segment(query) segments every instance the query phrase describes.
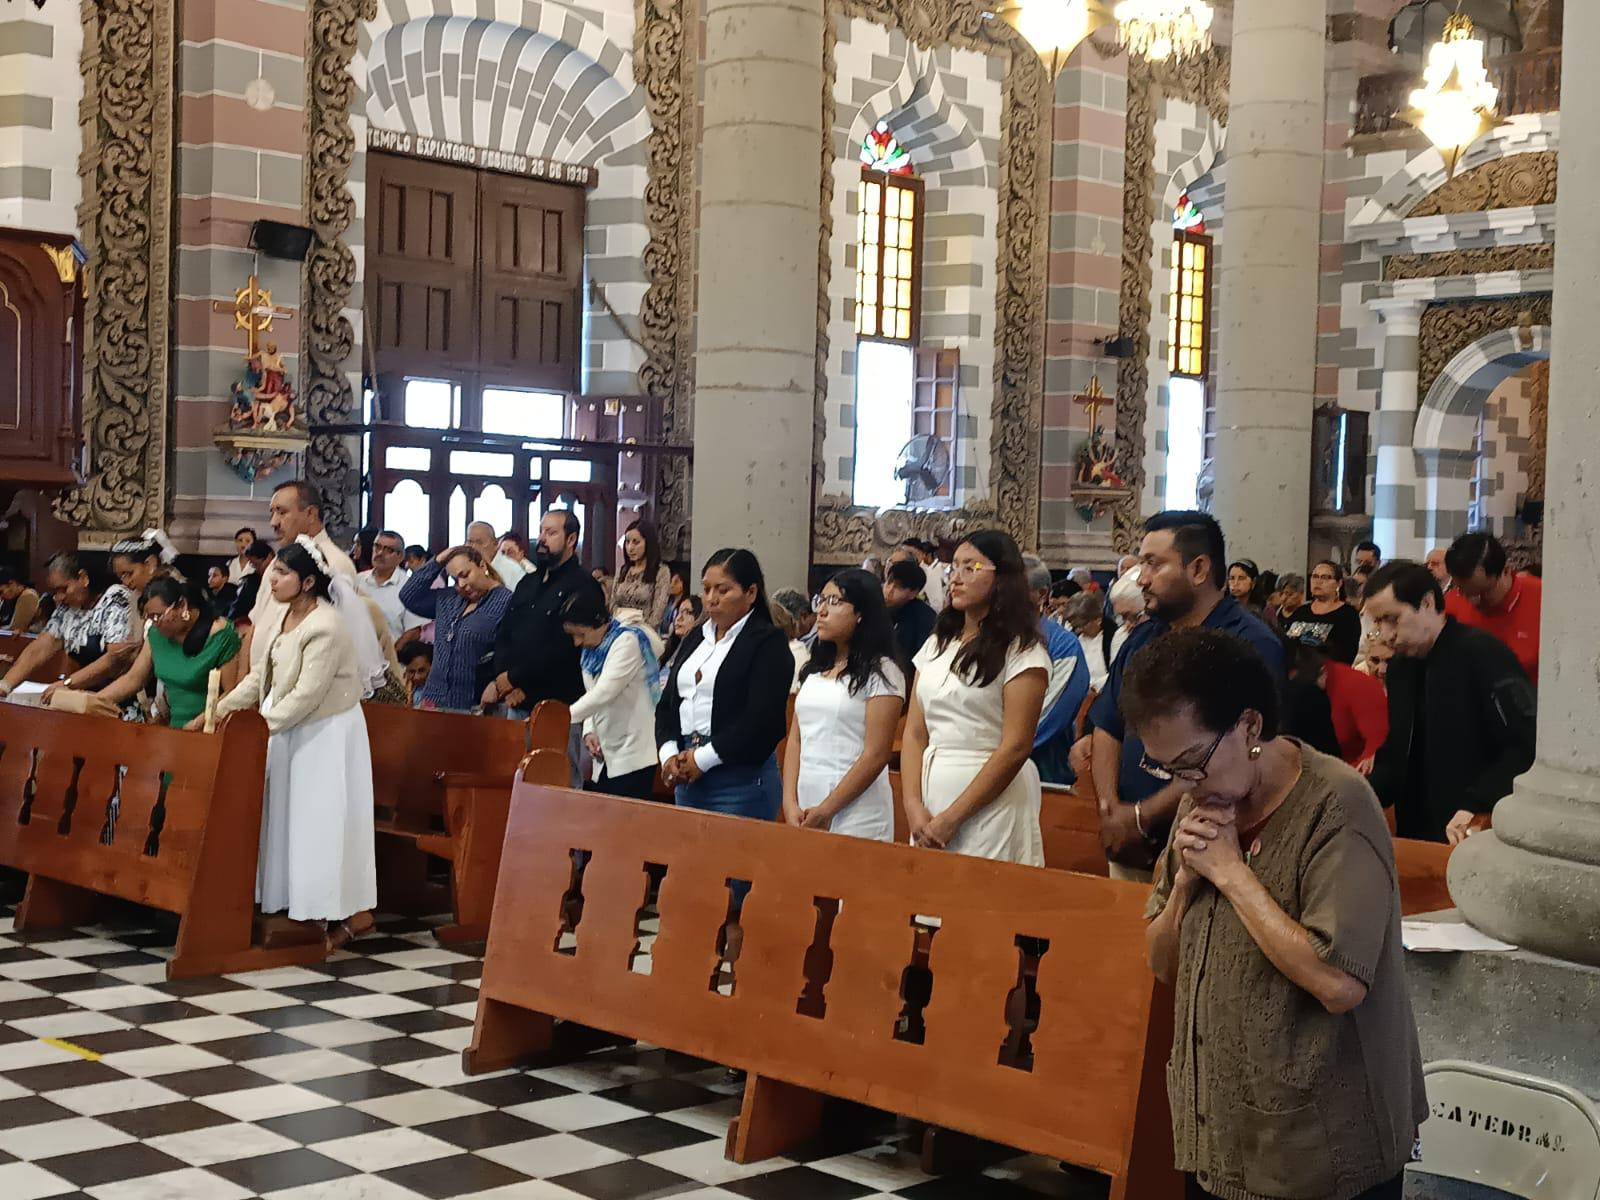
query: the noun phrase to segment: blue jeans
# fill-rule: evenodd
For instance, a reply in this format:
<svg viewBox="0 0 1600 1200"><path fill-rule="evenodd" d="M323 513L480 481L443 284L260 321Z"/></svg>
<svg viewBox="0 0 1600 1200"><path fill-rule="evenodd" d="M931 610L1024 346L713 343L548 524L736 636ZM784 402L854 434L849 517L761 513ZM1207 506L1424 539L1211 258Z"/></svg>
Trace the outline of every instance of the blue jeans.
<svg viewBox="0 0 1600 1200"><path fill-rule="evenodd" d="M677 785L675 799L677 806L769 821L776 819L781 809L782 797L781 775L774 755L758 766L721 764L694 782Z"/></svg>

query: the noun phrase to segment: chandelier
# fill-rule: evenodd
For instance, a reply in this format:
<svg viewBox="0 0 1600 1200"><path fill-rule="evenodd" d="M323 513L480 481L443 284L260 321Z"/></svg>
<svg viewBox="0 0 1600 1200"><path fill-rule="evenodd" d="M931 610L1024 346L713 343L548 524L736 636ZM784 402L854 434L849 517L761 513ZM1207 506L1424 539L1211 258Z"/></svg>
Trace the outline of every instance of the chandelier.
<svg viewBox="0 0 1600 1200"><path fill-rule="evenodd" d="M1499 89L1489 81L1485 63L1485 44L1474 36L1474 24L1467 14L1456 12L1446 21L1440 41L1430 47L1422 85L1411 93L1409 120L1430 140L1446 162L1447 177L1452 177L1465 150L1499 121L1495 109Z"/></svg>
<svg viewBox="0 0 1600 1200"><path fill-rule="evenodd" d="M1004 0L994 9L994 16L1015 28L1037 52L1052 79L1058 75L1075 49L1095 30L1110 20L1099 0Z"/></svg>
<svg viewBox="0 0 1600 1200"><path fill-rule="evenodd" d="M1121 42L1129 52L1156 63L1170 59L1182 61L1205 53L1211 46L1211 28L1214 18L1212 6L1204 0L1120 0L1114 11Z"/></svg>

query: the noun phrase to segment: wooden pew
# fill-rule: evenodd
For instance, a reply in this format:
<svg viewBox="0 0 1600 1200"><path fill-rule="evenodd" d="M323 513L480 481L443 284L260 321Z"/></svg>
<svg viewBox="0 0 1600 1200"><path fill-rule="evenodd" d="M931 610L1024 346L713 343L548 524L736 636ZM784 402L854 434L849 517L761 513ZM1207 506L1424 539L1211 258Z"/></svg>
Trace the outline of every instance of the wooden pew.
<svg viewBox="0 0 1600 1200"><path fill-rule="evenodd" d="M536 749L558 750L565 762L568 727L567 707L546 701L524 722L372 704L362 705L372 750L380 908L412 916L451 911L456 921L435 931L443 943L484 939L499 864L499 847L513 778L525 755ZM430 854L451 863L449 884L429 880Z"/></svg>
<svg viewBox="0 0 1600 1200"><path fill-rule="evenodd" d="M34 642L36 635L15 633L0 629L0 676L7 672L25 650ZM52 683L74 670L74 662L63 649L59 649L57 653L30 672L27 682L42 683Z"/></svg>
<svg viewBox="0 0 1600 1200"><path fill-rule="evenodd" d="M1074 788L1045 785L1042 792L1041 813L1041 830L1047 867L1105 877L1109 877L1109 868L1100 839L1100 824L1097 805L1092 796L1084 796Z"/></svg>
<svg viewBox="0 0 1600 1200"><path fill-rule="evenodd" d="M0 705L0 863L29 873L28 887L16 915L16 929L30 931L89 924L99 895L113 896L176 914L181 918L167 977L177 979L320 961L326 953L322 942L264 949L251 944L268 729L257 712L234 713L214 736L15 705Z"/></svg>
<svg viewBox="0 0 1600 1200"><path fill-rule="evenodd" d="M1158 991L1143 958L1145 887L649 804L518 783L506 834L505 854L520 865L498 888L473 1039L463 1058L468 1073L493 1071L558 1051L577 1023L747 1070L741 1113L729 1136L728 1155L743 1163L786 1152L818 1132L825 1097L837 1096L1111 1175L1113 1200L1167 1200L1183 1193L1172 1164L1164 1072L1171 1036L1171 999ZM641 924L654 910L660 916L647 974L639 972Z"/></svg>
<svg viewBox="0 0 1600 1200"><path fill-rule="evenodd" d="M1438 911L1454 907L1446 881L1447 864L1453 848L1446 844L1399 838L1393 841L1401 899L1402 916Z"/></svg>

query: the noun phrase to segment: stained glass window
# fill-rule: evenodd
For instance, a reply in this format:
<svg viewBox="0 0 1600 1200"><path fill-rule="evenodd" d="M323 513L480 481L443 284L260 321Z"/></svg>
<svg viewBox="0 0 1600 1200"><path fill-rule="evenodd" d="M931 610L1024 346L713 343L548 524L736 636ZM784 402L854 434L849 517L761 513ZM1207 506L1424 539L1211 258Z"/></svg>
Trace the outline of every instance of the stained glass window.
<svg viewBox="0 0 1600 1200"><path fill-rule="evenodd" d="M917 294L919 281L921 185L916 179L863 170L858 198L858 254L856 288L856 332L861 336L908 342L915 339L918 313Z"/></svg>
<svg viewBox="0 0 1600 1200"><path fill-rule="evenodd" d="M909 153L896 139L886 122L879 122L863 141L860 154L862 164L868 169L894 175L913 175L913 170Z"/></svg>
<svg viewBox="0 0 1600 1200"><path fill-rule="evenodd" d="M1210 280L1212 241L1208 236L1178 231L1173 242L1170 303L1168 367L1171 374L1203 379L1207 375Z"/></svg>
<svg viewBox="0 0 1600 1200"><path fill-rule="evenodd" d="M1176 230L1201 234L1206 233L1203 215L1186 192L1180 198L1174 212L1173 225Z"/></svg>

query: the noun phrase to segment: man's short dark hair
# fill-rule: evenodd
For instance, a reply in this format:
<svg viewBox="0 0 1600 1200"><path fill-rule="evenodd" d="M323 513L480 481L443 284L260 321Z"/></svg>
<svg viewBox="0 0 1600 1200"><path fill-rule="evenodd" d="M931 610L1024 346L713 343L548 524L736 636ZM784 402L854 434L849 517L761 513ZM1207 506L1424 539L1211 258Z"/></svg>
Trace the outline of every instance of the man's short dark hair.
<svg viewBox="0 0 1600 1200"><path fill-rule="evenodd" d="M1507 552L1503 544L1493 534L1479 531L1467 533L1457 538L1446 551L1445 564L1447 570L1452 577L1465 579L1471 577L1480 566L1490 579L1496 578L1504 573L1508 560Z"/></svg>
<svg viewBox="0 0 1600 1200"><path fill-rule="evenodd" d="M376 534L373 540L375 545L378 538L385 538L390 539L401 547L401 553L403 554L405 550L405 545L403 537L399 532L389 529L381 529Z"/></svg>
<svg viewBox="0 0 1600 1200"><path fill-rule="evenodd" d="M1191 510L1168 510L1156 514L1146 520L1144 528L1146 533L1169 531L1173 533L1175 546L1185 567L1203 554L1209 558L1208 582L1219 590L1223 585L1227 564L1224 535L1220 525L1210 514Z"/></svg>
<svg viewBox="0 0 1600 1200"><path fill-rule="evenodd" d="M421 558L425 559L431 557L427 548L419 544L411 544L404 547L404 556Z"/></svg>
<svg viewBox="0 0 1600 1200"><path fill-rule="evenodd" d="M916 594L920 594L926 586L927 577L925 569L915 561L900 559L888 565L885 575L886 581L907 589Z"/></svg>
<svg viewBox="0 0 1600 1200"><path fill-rule="evenodd" d="M253 542L244 550L244 556L255 562L267 562L273 555L273 550L267 543L259 540Z"/></svg>
<svg viewBox="0 0 1600 1200"><path fill-rule="evenodd" d="M420 658L425 658L431 663L434 658L434 646L430 643L424 642L419 639L415 639L397 650L397 659L404 666Z"/></svg>
<svg viewBox="0 0 1600 1200"><path fill-rule="evenodd" d="M258 540L258 535L256 530L250 527L241 527L235 531L234 538L236 539L242 534L248 534L252 542Z"/></svg>
<svg viewBox="0 0 1600 1200"><path fill-rule="evenodd" d="M576 537L580 535L581 529L581 523L575 512L570 509L564 509L552 508L546 512L541 520L553 516L560 515L563 519L563 530L566 535Z"/></svg>
<svg viewBox="0 0 1600 1200"><path fill-rule="evenodd" d="M1363 541L1356 546L1354 553L1358 555L1363 552L1369 552L1373 554L1374 558L1378 563L1382 563L1382 557L1380 549L1377 544L1371 541Z"/></svg>
<svg viewBox="0 0 1600 1200"><path fill-rule="evenodd" d="M1444 612L1443 592L1432 573L1423 565L1407 560L1396 560L1379 567L1366 582L1364 594L1369 598L1376 596L1391 587L1397 600L1415 609L1420 609L1423 598L1429 595L1433 597L1435 611Z"/></svg>
<svg viewBox="0 0 1600 1200"><path fill-rule="evenodd" d="M320 515L322 509L320 495L316 487L307 481L298 479L284 482L273 489L274 495L283 490L295 490L298 504L301 509L308 509L315 508Z"/></svg>

